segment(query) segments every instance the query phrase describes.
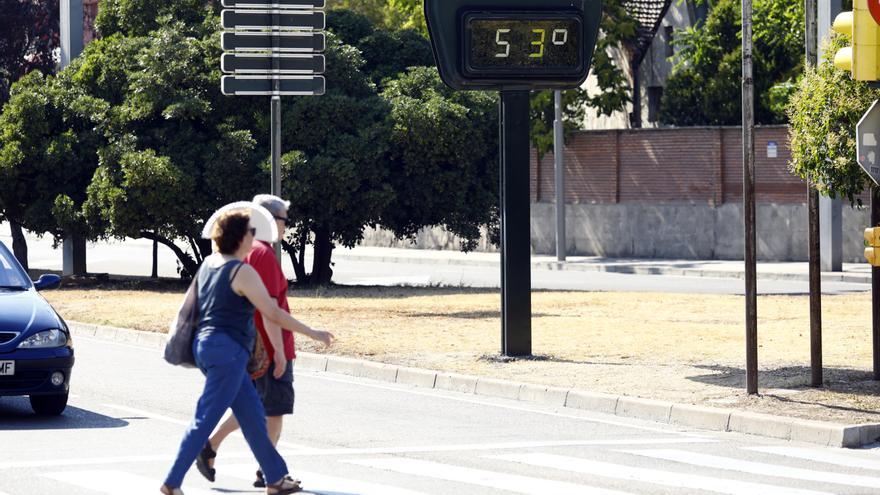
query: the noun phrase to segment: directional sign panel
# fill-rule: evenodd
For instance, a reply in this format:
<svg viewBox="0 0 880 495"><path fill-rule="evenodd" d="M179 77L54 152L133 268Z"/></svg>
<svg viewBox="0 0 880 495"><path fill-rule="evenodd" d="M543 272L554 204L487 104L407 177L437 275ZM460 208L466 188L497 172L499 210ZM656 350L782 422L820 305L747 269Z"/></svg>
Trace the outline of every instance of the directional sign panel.
<svg viewBox="0 0 880 495"><path fill-rule="evenodd" d="M227 73L276 74L322 74L325 69L325 57L321 55L265 54L240 53L232 54L228 53L221 56L221 70ZM277 62L277 68L272 67Z"/></svg>
<svg viewBox="0 0 880 495"><path fill-rule="evenodd" d="M277 25L273 17L273 11L267 10L239 10L222 10L221 15L221 21L223 29L252 30L292 30L296 29L307 30L323 30L325 26L325 13L321 11L300 11L294 10L277 12Z"/></svg>
<svg viewBox="0 0 880 495"><path fill-rule="evenodd" d="M857 154L858 162L876 184L880 185L880 101L875 101L873 104L857 125Z"/></svg>
<svg viewBox="0 0 880 495"><path fill-rule="evenodd" d="M297 9L319 9L325 7L325 0L222 0L222 6L228 8L274 8Z"/></svg>
<svg viewBox="0 0 880 495"><path fill-rule="evenodd" d="M226 51L274 51L284 53L293 53L298 52L302 53L321 52L325 50L326 42L324 33L275 31L263 33L259 32L222 32L221 37L221 48ZM273 39L277 40L278 48L273 48Z"/></svg>
<svg viewBox="0 0 880 495"><path fill-rule="evenodd" d="M221 80L221 90L224 95L235 95L250 96L259 95L296 96L323 95L325 91L325 80L323 76L275 76L280 82L280 90L276 92L273 88L273 76L237 76L223 76Z"/></svg>

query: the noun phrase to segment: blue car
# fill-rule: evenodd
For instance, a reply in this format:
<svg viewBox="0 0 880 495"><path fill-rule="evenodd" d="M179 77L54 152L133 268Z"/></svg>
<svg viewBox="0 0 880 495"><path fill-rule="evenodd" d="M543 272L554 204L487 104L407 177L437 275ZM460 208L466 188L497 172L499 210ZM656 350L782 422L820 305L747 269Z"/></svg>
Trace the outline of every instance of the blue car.
<svg viewBox="0 0 880 495"><path fill-rule="evenodd" d="M0 240L0 396L28 396L34 412L43 415L60 415L67 406L71 373L74 362L74 352L68 326L51 306L37 291L57 287L61 278L50 274L44 275L36 282L32 282L28 275L4 244Z"/></svg>

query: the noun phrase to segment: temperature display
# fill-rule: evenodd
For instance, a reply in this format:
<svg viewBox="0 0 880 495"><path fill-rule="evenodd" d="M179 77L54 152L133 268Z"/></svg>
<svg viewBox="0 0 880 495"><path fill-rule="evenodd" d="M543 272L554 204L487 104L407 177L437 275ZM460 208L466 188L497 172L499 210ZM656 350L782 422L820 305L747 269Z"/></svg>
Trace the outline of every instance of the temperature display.
<svg viewBox="0 0 880 495"><path fill-rule="evenodd" d="M474 74L521 74L525 76L536 73L553 74L577 73L583 69L582 24L579 15L541 15L517 14L507 15L492 13L472 13L464 17L465 39L464 62L466 72Z"/></svg>

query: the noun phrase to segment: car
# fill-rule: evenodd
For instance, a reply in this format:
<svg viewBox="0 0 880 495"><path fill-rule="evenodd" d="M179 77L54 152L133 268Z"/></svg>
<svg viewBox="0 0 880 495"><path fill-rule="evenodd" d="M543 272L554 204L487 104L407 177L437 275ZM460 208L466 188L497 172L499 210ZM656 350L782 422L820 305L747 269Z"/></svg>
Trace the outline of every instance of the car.
<svg viewBox="0 0 880 495"><path fill-rule="evenodd" d="M44 274L34 283L4 243L0 240L0 396L28 396L33 411L39 415L61 415L66 408L69 394L71 374L74 362L74 349L68 326L57 312L37 291L58 287L61 279L58 275Z"/></svg>

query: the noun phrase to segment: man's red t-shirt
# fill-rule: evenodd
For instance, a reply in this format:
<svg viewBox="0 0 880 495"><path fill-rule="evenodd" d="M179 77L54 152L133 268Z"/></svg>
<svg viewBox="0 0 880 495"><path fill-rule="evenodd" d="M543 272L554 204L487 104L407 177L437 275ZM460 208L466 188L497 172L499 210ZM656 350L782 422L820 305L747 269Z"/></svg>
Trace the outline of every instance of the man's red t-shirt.
<svg viewBox="0 0 880 495"><path fill-rule="evenodd" d="M277 301L278 306L289 312L287 297L288 283L275 256L274 248L264 241L254 240L252 251L245 257L245 262L252 266L259 274L271 298ZM294 335L292 331L282 331L285 357L289 360L296 359ZM270 356L274 356L274 349L266 334L261 313L258 310L255 314L255 325Z"/></svg>

